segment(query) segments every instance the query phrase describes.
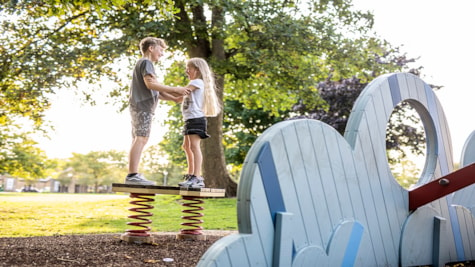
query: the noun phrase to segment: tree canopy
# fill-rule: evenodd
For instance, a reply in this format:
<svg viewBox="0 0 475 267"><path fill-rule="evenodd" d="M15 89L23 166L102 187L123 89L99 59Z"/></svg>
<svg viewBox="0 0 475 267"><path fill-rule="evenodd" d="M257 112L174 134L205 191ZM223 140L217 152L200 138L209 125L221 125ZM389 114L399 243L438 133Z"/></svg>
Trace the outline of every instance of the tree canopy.
<svg viewBox="0 0 475 267"><path fill-rule="evenodd" d="M78 1L17 1L1 2L1 32L0 121L5 126L11 114L19 114L41 124L44 110L49 107L47 94L75 86L85 80L96 86L79 88L86 100L92 101L105 76L118 85L108 91L111 100L126 101L128 78L118 74L125 69L131 69L131 65L139 55L137 45L142 37L153 36L164 38L168 43L172 54L206 58L217 76L218 94L226 109L217 118L209 118L208 129L212 137L203 144L204 172L208 186L226 188L228 195L235 195L236 185L226 169L225 148L242 157L238 142L248 147L249 138L238 132L259 133L251 130L259 125L259 132L284 117L306 114L312 110L328 110L330 104L322 96L322 88L318 85L324 81L339 82L353 77L363 84L382 73L398 71L405 67L405 57L389 44L371 34L373 18L369 12L356 10L349 0L288 1L284 0L258 1L203 1L189 0L163 1L151 0L132 3L120 0ZM165 81L169 85L185 85L184 69L178 70L180 64L175 64Z"/></svg>

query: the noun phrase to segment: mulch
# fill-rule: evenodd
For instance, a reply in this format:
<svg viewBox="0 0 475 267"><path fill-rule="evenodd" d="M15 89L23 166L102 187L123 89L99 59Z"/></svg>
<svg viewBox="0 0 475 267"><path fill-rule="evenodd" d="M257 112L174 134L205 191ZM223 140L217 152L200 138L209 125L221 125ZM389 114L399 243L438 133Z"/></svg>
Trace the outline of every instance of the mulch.
<svg viewBox="0 0 475 267"><path fill-rule="evenodd" d="M207 240L181 240L176 238L176 233L153 233L154 244L139 244L122 241L119 234L79 235L35 237L11 238L0 238L0 266L18 267L23 266L46 266L50 267L69 266L154 266L177 267L187 267L196 266L200 258L212 244L224 236L237 231L205 231ZM446 263L445 267L475 266L475 261L466 261L468 262Z"/></svg>
<svg viewBox="0 0 475 267"><path fill-rule="evenodd" d="M151 266L184 267L196 266L200 258L212 244L225 235L232 233L232 231L214 231L206 234L207 240L180 240L176 238L176 233L152 233L154 240L153 244L139 244L122 241L119 234L79 235L33 237L15 238L0 238L0 266L46 266L50 267L61 266Z"/></svg>

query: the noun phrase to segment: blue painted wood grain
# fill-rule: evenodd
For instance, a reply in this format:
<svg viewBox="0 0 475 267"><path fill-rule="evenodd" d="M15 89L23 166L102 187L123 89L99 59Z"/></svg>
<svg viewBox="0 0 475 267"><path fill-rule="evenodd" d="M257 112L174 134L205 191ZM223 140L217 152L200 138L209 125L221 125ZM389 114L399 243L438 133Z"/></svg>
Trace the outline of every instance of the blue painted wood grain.
<svg viewBox="0 0 475 267"><path fill-rule="evenodd" d="M381 76L370 83L363 91L353 107L344 136L322 122L314 120L296 120L281 122L267 129L256 141L248 152L243 167L237 197L238 234L226 237L213 244L200 260L198 266L388 266L441 265L449 261L475 259L475 219L468 209L453 204L454 196L439 199L424 206L412 213L408 212L408 192L395 181L387 162L385 142L386 125L394 109L401 101L407 101L419 114L423 122L427 140L427 159L418 186L450 173L453 169L451 138L443 109L431 88L419 78L410 74L396 73Z"/></svg>

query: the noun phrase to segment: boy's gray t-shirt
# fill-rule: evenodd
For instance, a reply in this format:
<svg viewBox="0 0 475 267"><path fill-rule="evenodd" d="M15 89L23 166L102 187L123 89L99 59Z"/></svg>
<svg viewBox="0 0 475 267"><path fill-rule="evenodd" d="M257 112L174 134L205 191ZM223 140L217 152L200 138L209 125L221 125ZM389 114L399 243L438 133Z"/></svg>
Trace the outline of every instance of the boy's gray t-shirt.
<svg viewBox="0 0 475 267"><path fill-rule="evenodd" d="M137 111L147 111L153 113L155 110L158 102L159 92L147 88L144 81L144 77L147 75L154 75L156 78L155 69L153 63L147 59L143 58L138 60L134 69L133 74L130 90L129 103L130 107Z"/></svg>

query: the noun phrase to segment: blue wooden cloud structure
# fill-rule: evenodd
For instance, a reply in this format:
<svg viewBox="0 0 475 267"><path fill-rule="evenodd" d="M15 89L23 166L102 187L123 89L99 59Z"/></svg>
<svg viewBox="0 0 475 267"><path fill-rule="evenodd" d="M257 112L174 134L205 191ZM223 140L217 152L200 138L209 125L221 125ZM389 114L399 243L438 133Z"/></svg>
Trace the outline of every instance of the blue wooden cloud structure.
<svg viewBox="0 0 475 267"><path fill-rule="evenodd" d="M411 210L409 192L396 182L387 163L385 140L387 123L395 106L406 100L417 111L423 122L427 141L427 155L425 167L418 183L421 187L453 172L453 165L451 140L447 123L443 110L433 90L419 78L410 74L397 73L380 76L368 85L357 100L350 116L344 137L328 125L316 120L296 120L281 122L271 127L258 138L248 153L243 168L237 196L237 208L239 233L222 238L212 245L199 261L198 266L224 267L229 266L415 266L427 265L440 266L449 262L475 259L475 220L470 210L475 209L474 189L470 186ZM475 138L473 133L464 148L464 166L468 166L475 161ZM468 172L475 175L472 167ZM451 190L449 185L443 190Z"/></svg>

